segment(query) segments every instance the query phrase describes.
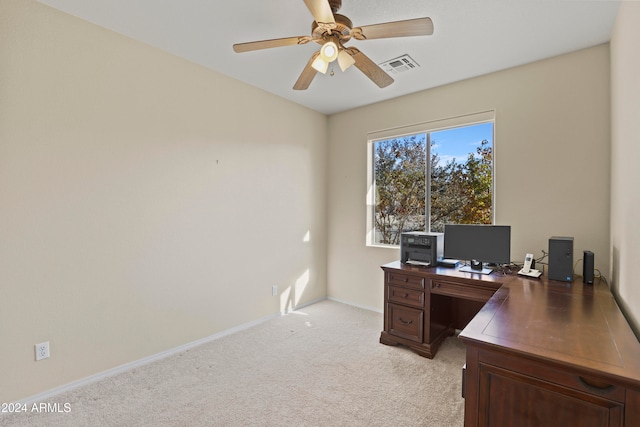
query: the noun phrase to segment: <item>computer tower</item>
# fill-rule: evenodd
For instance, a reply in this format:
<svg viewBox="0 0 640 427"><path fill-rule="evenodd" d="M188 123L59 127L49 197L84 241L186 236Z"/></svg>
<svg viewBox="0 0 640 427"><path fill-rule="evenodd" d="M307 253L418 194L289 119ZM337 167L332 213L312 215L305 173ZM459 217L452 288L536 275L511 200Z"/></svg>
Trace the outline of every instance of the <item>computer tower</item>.
<svg viewBox="0 0 640 427"><path fill-rule="evenodd" d="M548 278L551 280L557 280L571 282L573 279L573 237L562 237L554 236L549 239L549 249L548 254L549 258L548 271Z"/></svg>
<svg viewBox="0 0 640 427"><path fill-rule="evenodd" d="M585 250L583 254L583 282L587 284L593 284L594 278L594 253L591 251Z"/></svg>

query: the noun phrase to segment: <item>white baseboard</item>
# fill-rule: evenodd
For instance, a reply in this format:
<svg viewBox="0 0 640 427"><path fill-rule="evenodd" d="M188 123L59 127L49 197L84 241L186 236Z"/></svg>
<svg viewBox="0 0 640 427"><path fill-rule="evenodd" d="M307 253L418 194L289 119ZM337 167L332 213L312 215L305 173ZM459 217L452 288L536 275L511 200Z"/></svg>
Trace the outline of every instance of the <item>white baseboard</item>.
<svg viewBox="0 0 640 427"><path fill-rule="evenodd" d="M383 310L373 307L363 305L354 303L352 302L339 299L333 297L329 297L326 299L344 304L367 310L379 313L383 313Z"/></svg>
<svg viewBox="0 0 640 427"><path fill-rule="evenodd" d="M285 313L276 313L238 326L189 343L122 365L113 368L46 391L19 401L15 402L29 406L34 403L43 401L50 400L55 396L72 390L77 388L142 366L168 357L232 334L258 325L273 319L279 317ZM304 305L310 305L311 303Z"/></svg>
<svg viewBox="0 0 640 427"><path fill-rule="evenodd" d="M34 403L49 400L58 395L72 390L101 380L142 366L168 357L185 351L201 345L241 331L287 314L287 312L295 311L314 304L324 300L329 299L351 305L355 305L348 302L343 302L335 299L322 297L296 306L291 310L269 315L253 321L226 330L212 335L156 354L103 371L98 373L26 398L15 403L24 404L28 406ZM375 311L377 310L364 307L359 307Z"/></svg>
<svg viewBox="0 0 640 427"><path fill-rule="evenodd" d="M299 304L294 307L293 310L280 312L282 315L286 314L291 311L296 311L305 307L307 307L322 301L327 300L327 298L325 297L320 297L322 298L315 299L311 301Z"/></svg>

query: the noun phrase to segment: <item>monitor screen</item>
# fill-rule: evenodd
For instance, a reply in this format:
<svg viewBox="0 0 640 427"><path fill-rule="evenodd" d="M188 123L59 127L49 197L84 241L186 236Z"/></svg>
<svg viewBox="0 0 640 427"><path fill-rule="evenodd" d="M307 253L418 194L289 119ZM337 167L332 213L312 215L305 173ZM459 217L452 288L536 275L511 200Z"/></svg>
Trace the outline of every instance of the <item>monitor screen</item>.
<svg viewBox="0 0 640 427"><path fill-rule="evenodd" d="M506 264L510 263L510 226L500 225L458 224L445 224L444 247L444 258L485 263Z"/></svg>

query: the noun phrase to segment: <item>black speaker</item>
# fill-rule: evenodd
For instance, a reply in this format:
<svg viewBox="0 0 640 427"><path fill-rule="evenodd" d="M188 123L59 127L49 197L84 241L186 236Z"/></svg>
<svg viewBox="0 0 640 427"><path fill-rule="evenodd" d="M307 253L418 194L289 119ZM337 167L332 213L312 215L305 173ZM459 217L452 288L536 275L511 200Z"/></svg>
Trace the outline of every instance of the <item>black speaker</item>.
<svg viewBox="0 0 640 427"><path fill-rule="evenodd" d="M585 250L583 254L583 282L587 284L593 284L594 278L594 252Z"/></svg>
<svg viewBox="0 0 640 427"><path fill-rule="evenodd" d="M573 280L573 237L562 237L554 236L549 239L549 250L548 254L549 258L548 271L548 278L551 280L558 280L570 282Z"/></svg>

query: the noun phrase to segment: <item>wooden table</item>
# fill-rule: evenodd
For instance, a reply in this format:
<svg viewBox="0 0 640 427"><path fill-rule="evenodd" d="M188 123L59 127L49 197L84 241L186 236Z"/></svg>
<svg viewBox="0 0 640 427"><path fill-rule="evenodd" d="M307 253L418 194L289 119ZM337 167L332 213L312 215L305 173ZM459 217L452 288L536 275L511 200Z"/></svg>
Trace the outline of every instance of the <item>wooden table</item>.
<svg viewBox="0 0 640 427"><path fill-rule="evenodd" d="M404 265L395 262L381 267L385 272L385 324L380 341L386 344L404 344L426 357L434 357L440 342L457 328L464 328L458 336L467 347L463 392L465 397L465 426L640 426L640 344L623 316L606 284L599 282L589 286L577 280L572 283L526 278L512 274L493 273L489 276L443 268L424 268Z"/></svg>

